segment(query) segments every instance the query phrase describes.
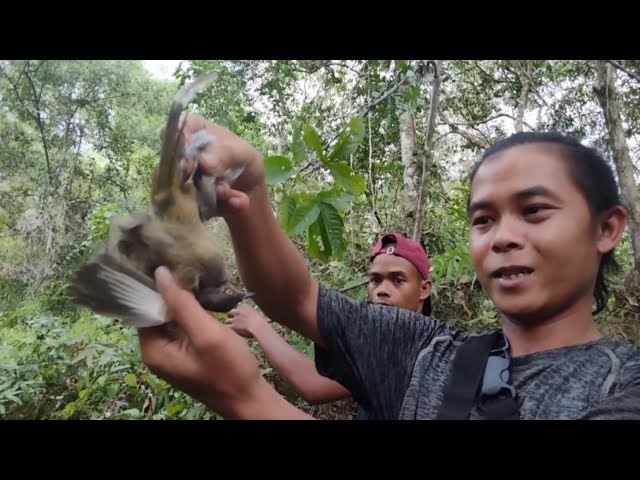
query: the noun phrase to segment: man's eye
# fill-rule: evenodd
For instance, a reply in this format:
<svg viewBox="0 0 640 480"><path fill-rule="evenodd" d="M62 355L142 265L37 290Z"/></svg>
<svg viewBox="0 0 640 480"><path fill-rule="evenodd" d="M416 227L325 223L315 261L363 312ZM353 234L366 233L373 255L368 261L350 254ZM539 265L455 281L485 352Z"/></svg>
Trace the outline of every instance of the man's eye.
<svg viewBox="0 0 640 480"><path fill-rule="evenodd" d="M532 215L538 213L547 209L548 207L544 205L532 205L525 207L524 212L525 210L525 215Z"/></svg>
<svg viewBox="0 0 640 480"><path fill-rule="evenodd" d="M472 225L482 225L487 223L490 221L490 217L486 216L479 216L475 218L474 218L472 222Z"/></svg>

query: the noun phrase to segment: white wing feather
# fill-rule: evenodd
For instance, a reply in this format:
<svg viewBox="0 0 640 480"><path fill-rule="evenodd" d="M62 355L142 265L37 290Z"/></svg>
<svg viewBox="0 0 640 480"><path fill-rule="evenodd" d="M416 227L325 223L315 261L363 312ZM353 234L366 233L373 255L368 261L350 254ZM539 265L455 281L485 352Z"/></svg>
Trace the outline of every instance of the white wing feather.
<svg viewBox="0 0 640 480"><path fill-rule="evenodd" d="M103 265L97 274L107 285L110 291L109 293L124 307L131 313L124 315L119 313L118 318L126 325L138 328L143 328L162 325L166 322L166 316L167 308L160 294L152 289L135 280L134 278Z"/></svg>

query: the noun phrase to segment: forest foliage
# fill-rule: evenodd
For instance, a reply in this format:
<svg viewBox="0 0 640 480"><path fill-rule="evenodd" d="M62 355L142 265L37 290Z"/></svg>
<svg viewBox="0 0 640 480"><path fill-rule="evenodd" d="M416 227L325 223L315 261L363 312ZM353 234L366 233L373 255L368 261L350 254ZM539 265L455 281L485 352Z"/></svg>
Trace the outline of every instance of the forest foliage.
<svg viewBox="0 0 640 480"><path fill-rule="evenodd" d="M602 150L615 168L630 215L630 224L617 256L621 269L612 278L610 305L597 319L604 332L640 345L638 275L640 271L640 202L637 172L640 125L640 61L387 61L188 61L168 80L153 78L140 61L29 61L0 61L0 399L0 417L46 419L216 419L215 414L151 374L141 362L135 330L73 306L66 291L75 269L93 253L108 233L111 220L120 213L136 211L148 202L151 173L158 159L160 134L173 93L187 80L204 71L217 70L219 79L189 107L253 143L263 154L274 211L286 233L301 250L316 278L357 298L364 299L369 251L381 233L392 231L402 232L423 242L432 258L434 316L463 329L487 329L499 325L498 314L476 279L467 248L467 172L486 146L518 130L560 130ZM311 408L275 375L256 344L251 342L265 374L284 396L323 418L350 418L350 405ZM219 236L236 281L240 283L224 221L212 220L209 227ZM277 327L296 348L312 356L311 343L293 332Z"/></svg>

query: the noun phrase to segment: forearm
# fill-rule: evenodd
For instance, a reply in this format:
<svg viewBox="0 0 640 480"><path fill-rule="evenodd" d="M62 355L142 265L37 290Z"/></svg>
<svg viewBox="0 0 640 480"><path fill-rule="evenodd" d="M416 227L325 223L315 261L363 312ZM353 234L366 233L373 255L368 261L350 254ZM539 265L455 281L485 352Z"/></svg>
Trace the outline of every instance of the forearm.
<svg viewBox="0 0 640 480"><path fill-rule="evenodd" d="M313 360L297 350L276 332L266 321L253 331L253 335L262 348L269 363L283 380L293 387L296 392L309 403L323 403L349 397L351 393L337 382L323 376L318 373Z"/></svg>
<svg viewBox="0 0 640 480"><path fill-rule="evenodd" d="M321 344L316 318L317 298L318 286L312 277L302 256L280 226L271 208L265 184L263 184L250 193L250 206L248 212L227 218L238 267L246 289L255 293L254 300L266 315L275 319L284 319L280 323Z"/></svg>
<svg viewBox="0 0 640 480"><path fill-rule="evenodd" d="M316 419L290 403L282 396L262 377L261 377L245 398L238 400L234 400L232 405L222 414L223 418L230 420L314 420Z"/></svg>

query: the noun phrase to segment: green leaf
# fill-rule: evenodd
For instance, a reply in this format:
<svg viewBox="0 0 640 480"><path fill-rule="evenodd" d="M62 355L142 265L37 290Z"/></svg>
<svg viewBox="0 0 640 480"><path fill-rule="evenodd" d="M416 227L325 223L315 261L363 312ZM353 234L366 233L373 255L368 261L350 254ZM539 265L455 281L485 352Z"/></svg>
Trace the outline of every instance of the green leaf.
<svg viewBox="0 0 640 480"><path fill-rule="evenodd" d="M328 262L332 254L330 242L328 240L323 219L320 215L314 223L310 225L307 234L308 234L309 250L310 254L319 260L324 263Z"/></svg>
<svg viewBox="0 0 640 480"><path fill-rule="evenodd" d="M309 148L313 149L316 154L322 162L326 162L326 156L324 152L324 147L323 142L320 136L316 130L312 126L308 124L304 126L304 142Z"/></svg>
<svg viewBox="0 0 640 480"><path fill-rule="evenodd" d="M364 120L360 117L355 117L351 119L349 126L342 131L337 142L329 156L329 160L344 159L348 158L357 148L363 140L365 131L364 128Z"/></svg>
<svg viewBox="0 0 640 480"><path fill-rule="evenodd" d="M287 230L290 235L294 236L304 231L317 219L320 214L320 210L317 199L314 198L302 201L291 216L287 226Z"/></svg>
<svg viewBox="0 0 640 480"><path fill-rule="evenodd" d="M318 199L322 202L328 203L334 206L338 211L342 211L346 210L357 197L356 195L349 192L343 191L335 186L334 188L320 192L318 195Z"/></svg>
<svg viewBox="0 0 640 480"><path fill-rule="evenodd" d="M294 198L290 196L285 194L283 197L279 206L279 218L281 226L286 229L294 212L296 209L296 202Z"/></svg>
<svg viewBox="0 0 640 480"><path fill-rule="evenodd" d="M264 162L266 174L267 183L271 185L282 182L295 175L295 171L292 168L292 164L290 159L284 156L280 156L276 155L265 158Z"/></svg>
<svg viewBox="0 0 640 480"><path fill-rule="evenodd" d="M131 409L124 410L124 411L120 414L126 418L140 418L142 417L142 413L137 409L135 408Z"/></svg>
<svg viewBox="0 0 640 480"><path fill-rule="evenodd" d="M137 383L137 379L135 374L131 373L130 373L126 375L124 379L125 383L130 386L135 386Z"/></svg>
<svg viewBox="0 0 640 480"><path fill-rule="evenodd" d="M329 168L337 184L339 184L350 192L358 195L364 193L366 186L365 179L361 176L356 174L348 165L340 163L330 163Z"/></svg>
<svg viewBox="0 0 640 480"><path fill-rule="evenodd" d="M344 226L342 218L337 210L332 204L321 202L320 207L321 216L325 230L325 235L323 235L323 240L326 240L330 246L332 255L339 258L346 250L347 246L344 237Z"/></svg>
<svg viewBox="0 0 640 480"><path fill-rule="evenodd" d="M316 258L326 264L333 257L340 257L346 250L346 243L344 239L344 227L342 219L334 206L328 203L319 202L320 216L309 227L308 231L309 251Z"/></svg>

